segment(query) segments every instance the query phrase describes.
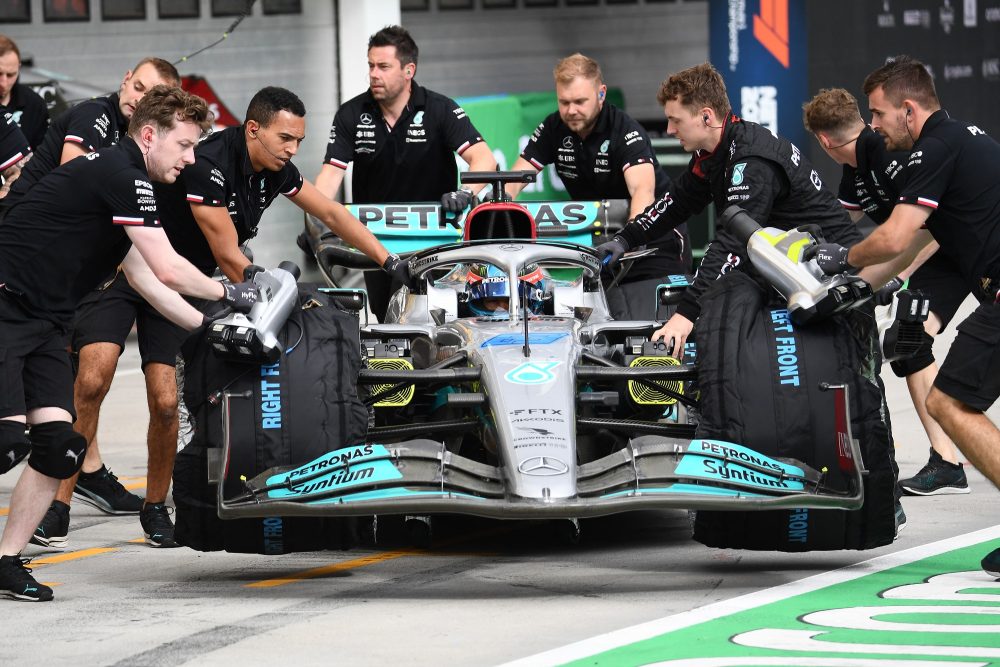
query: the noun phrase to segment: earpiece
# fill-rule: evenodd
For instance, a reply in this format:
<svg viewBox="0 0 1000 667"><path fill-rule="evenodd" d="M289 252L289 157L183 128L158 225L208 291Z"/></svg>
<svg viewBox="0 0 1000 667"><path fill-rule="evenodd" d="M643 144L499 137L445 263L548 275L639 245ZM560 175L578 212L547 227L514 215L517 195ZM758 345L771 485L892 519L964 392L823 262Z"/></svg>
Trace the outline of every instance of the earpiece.
<svg viewBox="0 0 1000 667"><path fill-rule="evenodd" d="M909 116L911 115L912 109L913 108L907 107L906 110L906 115Z"/></svg>
<svg viewBox="0 0 1000 667"><path fill-rule="evenodd" d="M707 113L703 113L703 121L707 126L708 122L708 115Z"/></svg>
<svg viewBox="0 0 1000 667"><path fill-rule="evenodd" d="M599 99L599 100L603 100L605 96L605 95L604 91L600 91L598 95Z"/></svg>

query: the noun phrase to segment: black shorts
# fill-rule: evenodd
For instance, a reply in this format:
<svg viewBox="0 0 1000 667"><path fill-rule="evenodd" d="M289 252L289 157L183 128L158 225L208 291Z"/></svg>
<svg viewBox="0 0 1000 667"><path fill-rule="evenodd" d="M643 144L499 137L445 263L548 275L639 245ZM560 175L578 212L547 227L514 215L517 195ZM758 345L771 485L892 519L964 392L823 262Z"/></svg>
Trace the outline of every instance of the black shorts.
<svg viewBox="0 0 1000 667"><path fill-rule="evenodd" d="M90 293L78 304L72 338L72 349L77 354L84 346L94 343L113 343L124 349L126 339L134 323L137 329L139 349L142 367L151 362L174 366L177 354L188 333L185 329L169 321L130 286L123 272L119 272L107 286Z"/></svg>
<svg viewBox="0 0 1000 667"><path fill-rule="evenodd" d="M987 302L982 304L966 319L957 326L958 333L939 372L934 384L943 393L977 410L986 411L1000 395L1000 304Z"/></svg>
<svg viewBox="0 0 1000 667"><path fill-rule="evenodd" d="M942 251L938 250L909 278L908 289L920 290L930 298L930 309L941 321L940 333L950 322L959 308L971 292L971 287L963 277L957 263Z"/></svg>
<svg viewBox="0 0 1000 667"><path fill-rule="evenodd" d="M68 350L68 332L50 321L32 318L28 312L9 295L0 290L0 418L27 414L30 410L46 407L62 408L75 417L73 397L73 373Z"/></svg>

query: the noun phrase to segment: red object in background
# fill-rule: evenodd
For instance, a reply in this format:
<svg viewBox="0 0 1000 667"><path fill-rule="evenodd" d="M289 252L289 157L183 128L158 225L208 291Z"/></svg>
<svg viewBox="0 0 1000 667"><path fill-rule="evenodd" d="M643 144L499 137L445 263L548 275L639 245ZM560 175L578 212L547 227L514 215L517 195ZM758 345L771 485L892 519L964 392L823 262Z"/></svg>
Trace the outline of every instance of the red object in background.
<svg viewBox="0 0 1000 667"><path fill-rule="evenodd" d="M241 125L241 121L236 118L219 98L207 80L197 75L182 76L181 86L184 90L197 95L205 99L214 115L214 127L218 129Z"/></svg>

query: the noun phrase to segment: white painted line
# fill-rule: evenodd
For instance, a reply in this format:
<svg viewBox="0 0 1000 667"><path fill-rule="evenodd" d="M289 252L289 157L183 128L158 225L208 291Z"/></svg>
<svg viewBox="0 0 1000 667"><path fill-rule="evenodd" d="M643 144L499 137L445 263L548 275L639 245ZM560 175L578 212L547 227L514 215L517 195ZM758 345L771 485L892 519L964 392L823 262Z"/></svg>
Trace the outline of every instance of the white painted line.
<svg viewBox="0 0 1000 667"><path fill-rule="evenodd" d="M804 579L722 601L696 609L625 628L503 664L498 667L539 667L561 664L580 659L677 630L848 581L965 547L1000 538L1000 524L970 534L958 536L878 557L836 570L811 576Z"/></svg>

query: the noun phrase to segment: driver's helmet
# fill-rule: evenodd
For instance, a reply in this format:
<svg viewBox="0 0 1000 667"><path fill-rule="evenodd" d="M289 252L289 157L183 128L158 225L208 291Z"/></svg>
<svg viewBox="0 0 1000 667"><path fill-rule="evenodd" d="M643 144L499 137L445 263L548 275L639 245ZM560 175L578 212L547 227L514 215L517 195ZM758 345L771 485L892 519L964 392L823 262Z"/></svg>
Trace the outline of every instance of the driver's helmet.
<svg viewBox="0 0 1000 667"><path fill-rule="evenodd" d="M506 272L491 264L474 264L469 267L467 278L468 305L474 315L486 317L495 316L508 311L510 294ZM529 312L537 315L543 312L546 277L542 270L536 265L530 265L523 268L519 280L522 287L521 298L527 298Z"/></svg>

